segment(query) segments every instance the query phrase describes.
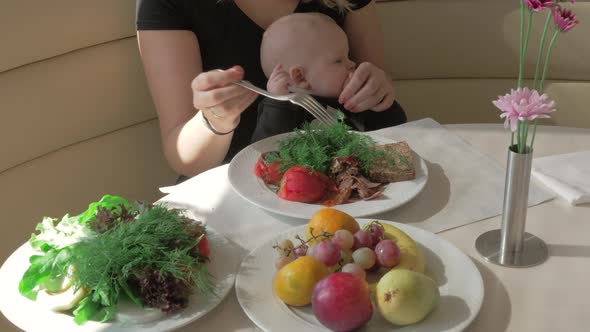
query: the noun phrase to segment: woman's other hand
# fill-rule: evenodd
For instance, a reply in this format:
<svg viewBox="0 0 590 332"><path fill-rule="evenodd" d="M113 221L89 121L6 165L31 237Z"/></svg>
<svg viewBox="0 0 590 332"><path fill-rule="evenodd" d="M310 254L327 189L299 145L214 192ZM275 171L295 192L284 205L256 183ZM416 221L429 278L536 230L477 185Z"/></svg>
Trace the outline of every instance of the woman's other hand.
<svg viewBox="0 0 590 332"><path fill-rule="evenodd" d="M257 94L240 86L232 84L244 78L244 70L239 65L226 70L215 70L201 73L192 81L191 86L193 93L193 104L196 109L200 110L214 128L221 132L226 132L236 128L240 120L240 114L256 99Z"/></svg>
<svg viewBox="0 0 590 332"><path fill-rule="evenodd" d="M360 112L370 110L379 112L388 109L393 103L395 99L393 86L392 82L386 73L378 67L368 62L363 62L358 66L345 86L339 97L339 103L343 104L346 109L352 112Z"/></svg>

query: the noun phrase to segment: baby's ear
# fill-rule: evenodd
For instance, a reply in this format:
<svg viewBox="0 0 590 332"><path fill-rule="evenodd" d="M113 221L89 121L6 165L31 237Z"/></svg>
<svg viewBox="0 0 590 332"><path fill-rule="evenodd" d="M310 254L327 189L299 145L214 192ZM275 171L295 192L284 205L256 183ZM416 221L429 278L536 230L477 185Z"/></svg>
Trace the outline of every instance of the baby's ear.
<svg viewBox="0 0 590 332"><path fill-rule="evenodd" d="M306 89L310 89L310 85L306 78L304 68L301 66L294 66L289 69L289 75L294 86L298 88Z"/></svg>

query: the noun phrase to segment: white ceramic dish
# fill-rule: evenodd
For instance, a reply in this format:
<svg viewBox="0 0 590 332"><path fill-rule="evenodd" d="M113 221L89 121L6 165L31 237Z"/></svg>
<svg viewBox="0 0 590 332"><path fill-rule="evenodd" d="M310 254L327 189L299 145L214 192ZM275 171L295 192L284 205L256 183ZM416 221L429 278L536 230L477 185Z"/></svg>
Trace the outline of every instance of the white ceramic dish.
<svg viewBox="0 0 590 332"><path fill-rule="evenodd" d="M466 328L477 315L481 307L484 295L483 278L471 259L449 242L434 234L418 228L398 223L379 220L380 222L389 223L403 230L419 244L424 253L426 262L426 274L430 276L438 283L441 296L438 307L422 321L408 326L395 326L384 320L374 305L373 318L361 329L366 332L381 331L403 331L426 332L461 331ZM306 226L298 226L279 235L270 241L262 244L245 257L236 278L236 293L240 304L251 320L265 331L299 332L304 331L329 331L315 318L310 305L299 308L286 305L273 293L273 280L276 270L274 265L277 255L272 245L285 238L293 239L296 234L304 236ZM362 225L375 219L356 219Z"/></svg>
<svg viewBox="0 0 590 332"><path fill-rule="evenodd" d="M174 330L195 321L216 307L230 291L234 284L235 274L239 264L239 255L229 250L228 239L207 225L208 236L211 250L211 260L207 268L212 275L217 295L207 298L201 297L196 294L191 297L188 307L176 313L160 317L146 311L145 315L153 320L140 323L133 323L118 321L108 323L88 322L81 326L75 323L72 316L54 312L40 303L28 299L18 293L18 284L23 274L29 265L29 257L35 253L28 243L24 244L9 257L0 269L0 311L14 324L25 331L99 331L128 332L132 331L157 332ZM142 319L142 310L132 309L131 315L139 315L138 320Z"/></svg>
<svg viewBox="0 0 590 332"><path fill-rule="evenodd" d="M274 213L302 219L308 219L318 210L325 207L319 204L310 204L288 201L280 198L266 186L264 182L254 175L254 167L261 153L277 149L280 140L288 137L292 133L288 133L267 138L250 145L238 153L232 160L229 166L228 173L229 181L235 192L246 200L261 208ZM426 164L421 157L414 153L416 176L414 180L387 184L383 194L377 199L337 205L336 208L355 217L369 216L394 209L408 202L421 192L427 182L428 172ZM367 135L373 138L377 144L395 143L395 141L368 133Z"/></svg>

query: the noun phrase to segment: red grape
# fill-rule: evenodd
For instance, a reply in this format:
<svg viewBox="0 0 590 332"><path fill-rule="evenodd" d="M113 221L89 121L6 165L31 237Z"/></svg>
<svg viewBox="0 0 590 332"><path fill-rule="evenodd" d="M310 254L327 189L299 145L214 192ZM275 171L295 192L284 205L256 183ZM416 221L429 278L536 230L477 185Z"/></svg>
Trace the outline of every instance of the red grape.
<svg viewBox="0 0 590 332"><path fill-rule="evenodd" d="M297 258L303 256L304 256L307 254L308 246L305 244L301 244L293 249L293 251L296 259Z"/></svg>
<svg viewBox="0 0 590 332"><path fill-rule="evenodd" d="M382 240L384 235L384 231L383 226L379 225L381 224L374 223L372 224L371 224L368 230L371 235L372 240L372 244L375 245L381 240Z"/></svg>
<svg viewBox="0 0 590 332"><path fill-rule="evenodd" d="M395 266L399 263L401 256L400 248L398 246L394 241L390 240L381 240L375 247L375 253L377 257L377 262L381 267L390 268Z"/></svg>
<svg viewBox="0 0 590 332"><path fill-rule="evenodd" d="M372 248L373 248L372 238L370 233L368 231L362 230L358 230L354 235L354 239L353 250L355 250L363 247Z"/></svg>
<svg viewBox="0 0 590 332"><path fill-rule="evenodd" d="M328 267L332 266L338 263L340 259L340 249L332 242L330 241L321 242L316 245L313 251L313 256L324 263Z"/></svg>

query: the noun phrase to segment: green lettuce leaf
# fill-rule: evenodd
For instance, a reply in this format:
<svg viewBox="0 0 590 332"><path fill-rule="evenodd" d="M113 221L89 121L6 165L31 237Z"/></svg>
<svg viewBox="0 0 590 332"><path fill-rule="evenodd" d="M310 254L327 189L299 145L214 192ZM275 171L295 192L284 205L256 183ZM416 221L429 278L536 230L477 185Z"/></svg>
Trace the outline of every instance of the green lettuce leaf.
<svg viewBox="0 0 590 332"><path fill-rule="evenodd" d="M52 249L46 252L45 255L35 255L30 257L30 266L25 272L19 284L19 292L24 296L32 300L36 300L38 290L37 287L49 280L59 278L67 273L70 264L71 252L70 248L64 248L62 249Z"/></svg>
<svg viewBox="0 0 590 332"><path fill-rule="evenodd" d="M32 234L29 242L35 250L45 251L52 248L59 249L69 246L85 238L89 238L95 236L96 234L88 225L79 223L78 217L70 217L67 213L56 225L54 224L57 219L46 217L43 218L42 222L35 227L39 234ZM44 250L43 246L49 246Z"/></svg>
<svg viewBox="0 0 590 332"><path fill-rule="evenodd" d="M79 215L79 222L85 224L91 221L94 221L98 208L114 209L115 211L120 212L121 208L120 205L123 205L125 208L130 209L131 205L129 201L122 197L118 196L108 195L104 195L100 201L91 203L86 211Z"/></svg>
<svg viewBox="0 0 590 332"><path fill-rule="evenodd" d="M93 301L93 294L91 293L81 300L77 307L73 312L74 320L77 324L81 325L91 320L101 322L106 322L114 319L116 314L116 305L108 306L104 306L99 303Z"/></svg>

